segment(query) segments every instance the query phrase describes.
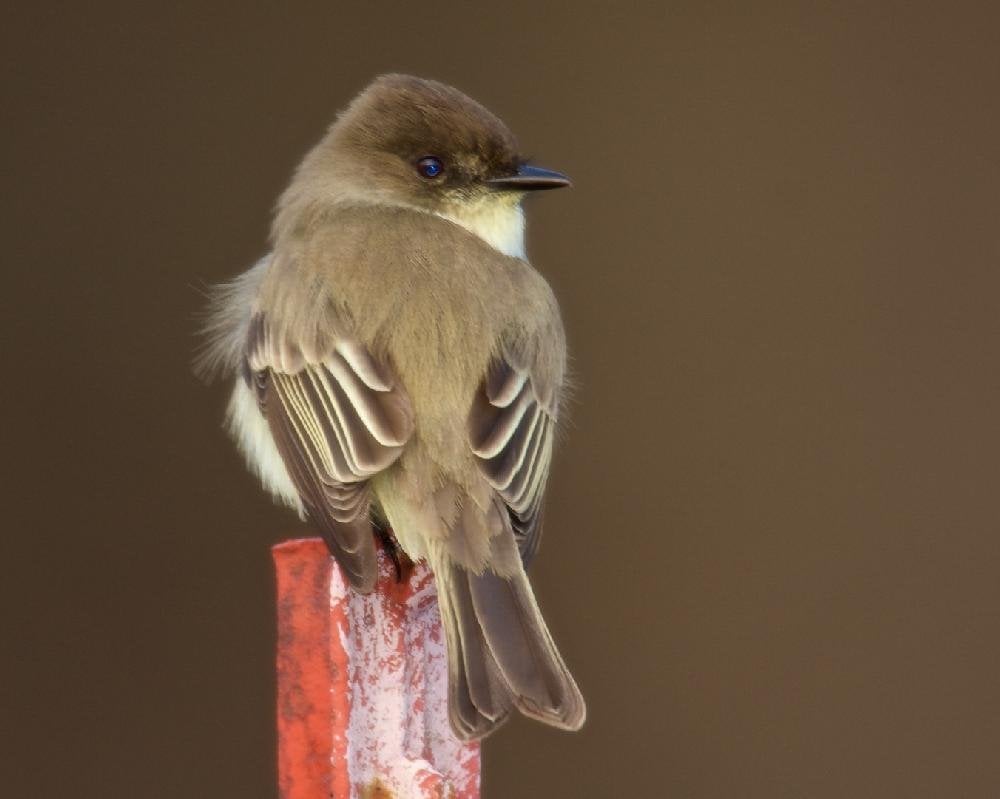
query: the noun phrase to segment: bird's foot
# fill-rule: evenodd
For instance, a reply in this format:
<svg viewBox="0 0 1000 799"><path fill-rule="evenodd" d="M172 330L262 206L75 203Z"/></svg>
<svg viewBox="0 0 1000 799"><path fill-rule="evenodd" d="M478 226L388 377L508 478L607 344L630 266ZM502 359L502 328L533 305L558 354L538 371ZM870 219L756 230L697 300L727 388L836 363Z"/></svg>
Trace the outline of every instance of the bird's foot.
<svg viewBox="0 0 1000 799"><path fill-rule="evenodd" d="M413 563L403 551L391 529L386 523L373 520L372 524L376 535L385 553L391 560L394 566L397 583L401 583L409 577L413 567Z"/></svg>

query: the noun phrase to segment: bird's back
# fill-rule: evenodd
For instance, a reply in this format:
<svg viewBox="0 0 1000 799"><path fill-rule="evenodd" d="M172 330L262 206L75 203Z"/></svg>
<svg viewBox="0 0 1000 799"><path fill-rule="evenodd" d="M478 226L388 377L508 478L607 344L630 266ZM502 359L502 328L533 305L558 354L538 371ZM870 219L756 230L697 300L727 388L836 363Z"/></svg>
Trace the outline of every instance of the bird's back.
<svg viewBox="0 0 1000 799"><path fill-rule="evenodd" d="M323 220L323 224L279 245L261 292L260 304L263 310L279 317L285 308L315 307L314 315L284 320L292 326L300 321L327 326L332 334L349 334L391 365L413 406L416 428L415 445L424 447L435 464L464 468L469 457L465 423L475 393L490 362L507 339L529 340L536 331L556 331L544 345L559 350L558 359L566 357L555 301L538 302L539 286L544 297L552 298L545 280L526 261L506 256L449 220L406 208L347 205Z"/></svg>

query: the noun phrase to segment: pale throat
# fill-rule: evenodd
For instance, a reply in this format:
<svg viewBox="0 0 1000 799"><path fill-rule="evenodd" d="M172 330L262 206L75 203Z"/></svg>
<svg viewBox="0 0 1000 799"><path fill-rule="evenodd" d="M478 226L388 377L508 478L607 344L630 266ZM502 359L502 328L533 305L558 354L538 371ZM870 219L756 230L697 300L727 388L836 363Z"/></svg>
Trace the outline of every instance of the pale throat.
<svg viewBox="0 0 1000 799"><path fill-rule="evenodd" d="M505 255L525 259L525 220L519 197L515 195L499 195L450 205L444 210L436 212L436 215L449 220L468 230Z"/></svg>

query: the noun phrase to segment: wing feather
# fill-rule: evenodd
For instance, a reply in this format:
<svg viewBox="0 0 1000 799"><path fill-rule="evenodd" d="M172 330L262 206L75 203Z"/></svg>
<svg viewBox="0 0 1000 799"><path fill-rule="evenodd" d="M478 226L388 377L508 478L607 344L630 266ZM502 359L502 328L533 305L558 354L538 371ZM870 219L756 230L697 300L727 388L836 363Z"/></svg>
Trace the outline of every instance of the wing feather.
<svg viewBox="0 0 1000 799"><path fill-rule="evenodd" d="M334 342L326 354L311 361L303 357L303 348L281 337L259 313L251 324L248 338L247 367L279 452L309 517L319 526L331 550L357 590L371 591L376 579L375 550L369 513L371 477L391 465L399 456L413 429L412 409L405 393L393 378L389 369L357 342L344 339Z"/></svg>
<svg viewBox="0 0 1000 799"><path fill-rule="evenodd" d="M469 442L482 473L506 505L517 539L522 559L527 562L537 549L540 535L542 501L551 458L555 426L556 409L553 400L544 403L528 370L513 367L507 358L498 358L490 366L483 378L469 414L468 423Z"/></svg>

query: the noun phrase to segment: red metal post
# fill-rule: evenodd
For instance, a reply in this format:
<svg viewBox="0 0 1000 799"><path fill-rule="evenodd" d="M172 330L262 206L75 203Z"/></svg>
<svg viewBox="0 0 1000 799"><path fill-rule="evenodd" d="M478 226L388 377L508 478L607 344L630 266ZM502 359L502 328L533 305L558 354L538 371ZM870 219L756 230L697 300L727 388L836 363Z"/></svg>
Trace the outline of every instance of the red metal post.
<svg viewBox="0 0 1000 799"><path fill-rule="evenodd" d="M399 799L479 799L480 746L461 742L453 734L447 716L447 661L432 573L422 564L416 565L405 581L397 583L392 562L379 552L379 581L373 594L361 597L350 589L320 538L287 541L272 548L277 577L278 623L278 769L280 799L365 799L371 797L395 797Z"/></svg>

